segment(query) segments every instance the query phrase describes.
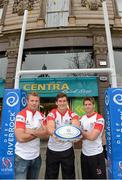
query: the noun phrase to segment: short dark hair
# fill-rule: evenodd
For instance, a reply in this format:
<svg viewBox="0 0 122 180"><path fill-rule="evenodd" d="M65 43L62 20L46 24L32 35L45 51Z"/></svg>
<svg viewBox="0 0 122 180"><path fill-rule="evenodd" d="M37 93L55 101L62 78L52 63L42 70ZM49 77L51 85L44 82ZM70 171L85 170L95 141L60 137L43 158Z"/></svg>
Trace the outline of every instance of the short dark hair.
<svg viewBox="0 0 122 180"><path fill-rule="evenodd" d="M95 104L95 100L94 97L84 97L83 100L83 106L85 103L85 101L89 101L93 103L91 104Z"/></svg>
<svg viewBox="0 0 122 180"><path fill-rule="evenodd" d="M66 98L68 101L68 96L64 93L60 92L62 93L58 93L56 97L56 101L58 101L59 98L67 97Z"/></svg>
<svg viewBox="0 0 122 180"><path fill-rule="evenodd" d="M30 96L34 96L39 97L38 93L36 92L30 92L27 96L27 100L28 100Z"/></svg>

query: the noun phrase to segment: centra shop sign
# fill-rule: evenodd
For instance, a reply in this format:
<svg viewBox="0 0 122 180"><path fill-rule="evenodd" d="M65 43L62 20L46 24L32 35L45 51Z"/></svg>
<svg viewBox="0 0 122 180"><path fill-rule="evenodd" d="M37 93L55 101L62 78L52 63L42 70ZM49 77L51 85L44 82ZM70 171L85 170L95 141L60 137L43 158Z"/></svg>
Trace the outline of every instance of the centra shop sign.
<svg viewBox="0 0 122 180"><path fill-rule="evenodd" d="M67 77L63 78L41 78L25 79L21 79L20 82L20 87L28 92L32 91L36 91L41 97L54 97L58 94L56 93L62 92L66 93L69 97L75 97L92 96L98 96L98 87L97 78L95 77Z"/></svg>
<svg viewBox="0 0 122 180"><path fill-rule="evenodd" d="M35 91L39 90L40 91L48 91L46 90L50 91L53 90L54 91L59 90L63 90L61 91L68 89L69 89L69 85L66 83L62 84L56 83L48 83L44 84L46 83L42 84L30 84L32 83L28 84L30 83L26 84L23 85L23 89L27 90L26 91L30 90Z"/></svg>

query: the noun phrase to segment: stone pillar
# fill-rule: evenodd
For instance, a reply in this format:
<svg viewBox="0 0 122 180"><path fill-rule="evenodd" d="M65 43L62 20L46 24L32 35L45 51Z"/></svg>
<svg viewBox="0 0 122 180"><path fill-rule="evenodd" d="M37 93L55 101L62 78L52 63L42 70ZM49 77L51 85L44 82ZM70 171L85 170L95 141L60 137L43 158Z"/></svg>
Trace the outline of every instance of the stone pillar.
<svg viewBox="0 0 122 180"><path fill-rule="evenodd" d="M1 19L1 23L3 26L5 19L6 13L9 0L4 0L2 4L1 5L2 9L3 7L3 11Z"/></svg>
<svg viewBox="0 0 122 180"><path fill-rule="evenodd" d="M42 0L40 0L39 7L40 5L40 11L39 16L37 20L37 24L38 26L43 28L44 26L45 28L45 23L46 9L46 1Z"/></svg>
<svg viewBox="0 0 122 180"><path fill-rule="evenodd" d="M93 40L94 56L96 64L96 68L104 68L108 67L107 54L107 48L106 39L104 34L95 34ZM99 109L100 113L102 113L103 115L104 109L104 93L107 87L108 89L109 85L109 75L107 73L101 74L99 72L98 77L99 93L98 102L99 102L98 106L99 104Z"/></svg>
<svg viewBox="0 0 122 180"><path fill-rule="evenodd" d="M68 20L69 24L69 26L76 26L76 17L73 13L73 9L72 11L73 5L73 0L70 0L69 14Z"/></svg>
<svg viewBox="0 0 122 180"><path fill-rule="evenodd" d="M17 59L18 55L19 39L20 38L16 37L12 36L14 37L9 37L9 48L8 48L6 53L8 58L8 62L7 73L6 77L5 88L12 88L14 87L14 83L16 70Z"/></svg>

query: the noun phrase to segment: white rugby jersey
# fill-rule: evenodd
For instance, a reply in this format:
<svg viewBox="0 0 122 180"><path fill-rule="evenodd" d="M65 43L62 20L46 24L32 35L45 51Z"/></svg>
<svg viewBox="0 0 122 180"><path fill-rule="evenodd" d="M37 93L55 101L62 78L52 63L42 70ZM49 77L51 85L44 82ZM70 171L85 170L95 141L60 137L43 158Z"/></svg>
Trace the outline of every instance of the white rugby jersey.
<svg viewBox="0 0 122 180"><path fill-rule="evenodd" d="M97 155L98 154L102 153L103 149L102 142L102 134L104 127L104 120L102 116L103 115L101 115L96 112L93 113L93 114L89 116L87 115L83 115L80 120L81 128L81 129L89 131L89 132L94 129L99 129L101 133L100 134L97 138L97 139L93 141L87 140L88 139L83 140L82 147L82 153L87 156Z"/></svg>
<svg viewBox="0 0 122 180"><path fill-rule="evenodd" d="M29 128L33 129L42 127L41 126L41 122L43 122L44 117L42 113L38 111L37 111L34 113L30 110L27 108L23 109L22 111L17 114L16 118L15 127L18 128L22 128L24 129ZM15 154L16 154L22 158L26 160L30 160L34 159L39 156L40 150L40 139L38 138L35 139L28 142L20 143L21 142L16 142L15 149Z"/></svg>
<svg viewBox="0 0 122 180"><path fill-rule="evenodd" d="M71 119L74 118L77 120L78 120L78 115L70 110L68 108L64 114L60 113L57 109L53 109L48 115L47 117L47 121L52 120L56 121L55 122L55 128L57 128L63 125L67 124L71 124ZM48 148L52 150L53 151L64 151L70 148L71 146L72 148L72 143L70 142L60 142L56 141L54 137L50 136L48 143Z"/></svg>

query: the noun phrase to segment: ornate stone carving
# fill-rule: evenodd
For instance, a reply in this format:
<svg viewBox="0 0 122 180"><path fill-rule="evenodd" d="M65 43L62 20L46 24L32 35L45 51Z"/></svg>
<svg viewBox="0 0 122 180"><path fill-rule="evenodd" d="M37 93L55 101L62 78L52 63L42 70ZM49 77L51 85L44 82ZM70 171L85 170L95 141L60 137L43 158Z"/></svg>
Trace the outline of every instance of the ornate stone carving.
<svg viewBox="0 0 122 180"><path fill-rule="evenodd" d="M13 13L17 13L18 0L14 0L13 9Z"/></svg>
<svg viewBox="0 0 122 180"><path fill-rule="evenodd" d="M94 37L94 44L100 44L98 45L105 44L106 44L106 39L104 35L97 35L95 36Z"/></svg>
<svg viewBox="0 0 122 180"><path fill-rule="evenodd" d="M91 10L98 10L98 8L102 6L102 0L81 0L81 6L83 7L87 7Z"/></svg>
<svg viewBox="0 0 122 180"><path fill-rule="evenodd" d="M14 59L16 59L18 55L18 49L8 49L6 52L6 56L10 59L16 58Z"/></svg>
<svg viewBox="0 0 122 180"><path fill-rule="evenodd" d="M19 38L15 37L10 37L9 40L9 48L13 48L12 49L20 47L19 46Z"/></svg>
<svg viewBox="0 0 122 180"><path fill-rule="evenodd" d="M34 1L35 0L14 0L13 9L13 13L18 13L19 17L20 16L24 14L24 10L26 9L30 10L29 11L33 9Z"/></svg>
<svg viewBox="0 0 122 180"><path fill-rule="evenodd" d="M3 0L0 0L0 8L3 8L3 4L4 4Z"/></svg>
<svg viewBox="0 0 122 180"><path fill-rule="evenodd" d="M97 54L106 55L107 53L107 44L105 35L101 34L97 34L99 35L95 35L94 38L94 48L95 54L96 54L99 55Z"/></svg>
<svg viewBox="0 0 122 180"><path fill-rule="evenodd" d="M19 43L19 36L14 36L16 37L12 36L14 37L10 37L8 38L9 44L9 48L7 49L6 56L8 56L8 58L16 58L18 53Z"/></svg>
<svg viewBox="0 0 122 180"><path fill-rule="evenodd" d="M94 51L96 55L106 55L107 53L107 47L101 47L103 46L99 47L94 47Z"/></svg>

